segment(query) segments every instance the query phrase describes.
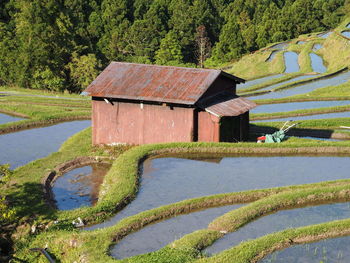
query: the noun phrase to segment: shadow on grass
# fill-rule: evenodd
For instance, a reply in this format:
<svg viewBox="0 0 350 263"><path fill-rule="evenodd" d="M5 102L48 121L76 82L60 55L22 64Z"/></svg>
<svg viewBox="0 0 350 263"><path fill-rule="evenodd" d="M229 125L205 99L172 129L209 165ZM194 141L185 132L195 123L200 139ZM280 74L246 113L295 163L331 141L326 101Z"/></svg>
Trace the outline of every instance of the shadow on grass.
<svg viewBox="0 0 350 263"><path fill-rule="evenodd" d="M53 219L56 213L56 211L47 205L44 200L43 194L42 185L37 183L24 183L23 185L15 186L16 189L9 194L8 197L11 203L11 206L16 209L16 216L19 218L30 218L34 219L39 216L44 219Z"/></svg>
<svg viewBox="0 0 350 263"><path fill-rule="evenodd" d="M334 133L334 130L318 129L292 128L291 130L287 132L288 136L307 137L323 138L328 139L332 138L332 134ZM250 129L251 133L252 133L259 136L267 134L271 134L279 130L278 128L267 126L259 126L252 124L250 124Z"/></svg>

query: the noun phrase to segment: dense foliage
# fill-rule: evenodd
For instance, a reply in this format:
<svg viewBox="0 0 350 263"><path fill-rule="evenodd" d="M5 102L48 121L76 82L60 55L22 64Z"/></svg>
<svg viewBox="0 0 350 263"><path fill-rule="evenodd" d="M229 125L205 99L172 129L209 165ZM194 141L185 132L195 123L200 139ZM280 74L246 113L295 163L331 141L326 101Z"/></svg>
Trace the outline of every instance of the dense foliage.
<svg viewBox="0 0 350 263"><path fill-rule="evenodd" d="M209 66L236 59L244 54L265 46L269 43L289 39L308 32L325 30L336 26L350 8L347 0L1 0L0 5L0 83L38 89L80 91L97 75L98 71L112 61L125 61L141 63L154 63L166 65L202 65L205 58Z"/></svg>

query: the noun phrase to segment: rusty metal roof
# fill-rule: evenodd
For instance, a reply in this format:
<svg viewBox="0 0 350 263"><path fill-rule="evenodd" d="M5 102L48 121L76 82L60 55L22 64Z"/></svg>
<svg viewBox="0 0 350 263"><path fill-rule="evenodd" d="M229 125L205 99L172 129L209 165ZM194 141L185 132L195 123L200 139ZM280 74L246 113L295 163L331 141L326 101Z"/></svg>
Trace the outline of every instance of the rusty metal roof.
<svg viewBox="0 0 350 263"><path fill-rule="evenodd" d="M116 62L112 62L88 87L85 91L89 96L149 101L175 103L193 105L203 94L220 75L230 79L234 82L239 83L244 82L244 80L219 70L209 69L185 68L177 67L139 64Z"/></svg>
<svg viewBox="0 0 350 263"><path fill-rule="evenodd" d="M226 91L211 97L198 102L197 104L200 108L204 109L208 112L218 117L229 116L237 116L246 112L256 107L258 105L253 102L247 99L238 96L232 93Z"/></svg>

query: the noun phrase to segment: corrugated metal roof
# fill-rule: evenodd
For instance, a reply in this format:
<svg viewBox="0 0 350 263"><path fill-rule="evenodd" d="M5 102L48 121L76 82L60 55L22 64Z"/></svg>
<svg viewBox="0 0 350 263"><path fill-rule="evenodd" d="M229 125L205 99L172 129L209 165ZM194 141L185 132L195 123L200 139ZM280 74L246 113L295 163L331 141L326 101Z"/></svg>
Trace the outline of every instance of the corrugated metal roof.
<svg viewBox="0 0 350 263"><path fill-rule="evenodd" d="M258 106L253 102L249 100L228 92L223 92L214 96L198 102L197 104L200 108L204 109L208 112L217 116L217 117L230 116L237 116L246 112Z"/></svg>
<svg viewBox="0 0 350 263"><path fill-rule="evenodd" d="M151 65L128 63L116 62L112 62L89 86L85 91L91 96L150 101L174 103L193 105L220 75L231 79L237 83L245 82L244 80L219 70L209 69L203 69L187 68L164 66Z"/></svg>

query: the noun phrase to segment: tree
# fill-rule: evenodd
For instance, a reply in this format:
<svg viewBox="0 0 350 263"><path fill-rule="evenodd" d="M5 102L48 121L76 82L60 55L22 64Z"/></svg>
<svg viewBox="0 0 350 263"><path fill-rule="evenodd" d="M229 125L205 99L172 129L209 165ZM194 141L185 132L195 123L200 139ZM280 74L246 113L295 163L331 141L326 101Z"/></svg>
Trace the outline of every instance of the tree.
<svg viewBox="0 0 350 263"><path fill-rule="evenodd" d="M204 62L210 55L211 48L211 44L209 39L207 36L207 34L206 29L204 25L202 25L198 27L196 31L196 42L197 50L196 55L199 67L203 68L204 66Z"/></svg>
<svg viewBox="0 0 350 263"><path fill-rule="evenodd" d="M177 36L173 31L169 31L167 34L161 41L159 50L156 51L156 57L155 55L156 63L156 64L165 65L175 65L179 64L183 62L183 58L181 50L180 42L177 38Z"/></svg>
<svg viewBox="0 0 350 263"><path fill-rule="evenodd" d="M95 55L93 54L84 55L79 57L77 53L73 53L72 60L67 66L70 72L70 76L74 84L75 88L74 90L80 92L84 89L96 78L100 71L99 68L101 66Z"/></svg>

